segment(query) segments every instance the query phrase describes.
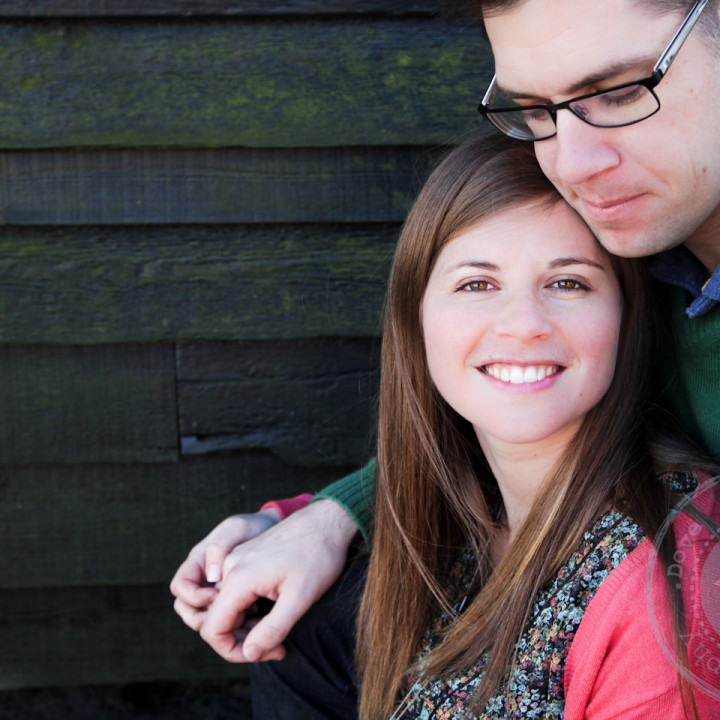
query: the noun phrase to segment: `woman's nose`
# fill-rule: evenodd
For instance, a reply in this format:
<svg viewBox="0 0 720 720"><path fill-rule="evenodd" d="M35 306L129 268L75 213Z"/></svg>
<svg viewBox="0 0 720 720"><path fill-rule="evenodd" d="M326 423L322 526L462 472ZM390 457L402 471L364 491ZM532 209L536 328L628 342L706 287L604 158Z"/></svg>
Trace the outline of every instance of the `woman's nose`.
<svg viewBox="0 0 720 720"><path fill-rule="evenodd" d="M500 336L512 337L525 342L549 336L552 332L553 325L548 315L547 309L540 298L533 293L524 293L509 296L495 319L495 332Z"/></svg>

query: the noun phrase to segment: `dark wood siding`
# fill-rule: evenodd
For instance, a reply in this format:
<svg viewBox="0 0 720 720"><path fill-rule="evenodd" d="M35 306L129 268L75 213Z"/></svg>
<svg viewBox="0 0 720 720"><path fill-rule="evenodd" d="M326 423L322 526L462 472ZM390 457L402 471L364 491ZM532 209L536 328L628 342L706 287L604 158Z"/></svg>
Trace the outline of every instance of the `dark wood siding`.
<svg viewBox="0 0 720 720"><path fill-rule="evenodd" d="M0 0L0 548L0 690L244 676L244 670L220 661L174 614L167 584L188 549L226 515L256 509L266 499L315 489L359 465L372 453L372 404L377 385L380 311L394 241L408 206L440 149L482 128L475 108L492 70L489 53L478 28L437 18L437 2L376 0L256 2L212 0Z"/></svg>

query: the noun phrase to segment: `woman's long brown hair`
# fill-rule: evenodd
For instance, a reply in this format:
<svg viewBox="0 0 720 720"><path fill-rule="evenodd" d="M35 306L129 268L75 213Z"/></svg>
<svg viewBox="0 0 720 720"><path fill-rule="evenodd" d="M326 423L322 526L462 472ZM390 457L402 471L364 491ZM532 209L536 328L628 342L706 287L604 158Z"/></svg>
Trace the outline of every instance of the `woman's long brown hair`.
<svg viewBox="0 0 720 720"><path fill-rule="evenodd" d="M393 714L403 680L418 651L420 639L430 621L450 606L440 581L457 552L470 545L478 566L478 593L462 614L452 622L445 640L413 671L426 678L446 676L473 664L484 651L490 658L473 703L479 709L498 686L513 661L515 645L528 620L537 591L553 577L579 543L585 530L603 510L614 506L634 518L650 538L654 538L673 501L668 490L657 481L646 437L646 382L651 354L650 310L642 261L612 259L625 298L615 378L605 396L587 415L565 457L545 481L521 529L498 565L493 568L490 551L498 529L499 491L470 424L451 409L435 389L427 369L420 316L421 301L436 258L446 243L484 218L532 204L552 205L562 200L540 170L530 148L493 132L460 145L438 166L419 195L403 228L391 272L385 308L379 412L376 505L370 565L359 618L357 663L361 683L360 719L380 720Z"/></svg>

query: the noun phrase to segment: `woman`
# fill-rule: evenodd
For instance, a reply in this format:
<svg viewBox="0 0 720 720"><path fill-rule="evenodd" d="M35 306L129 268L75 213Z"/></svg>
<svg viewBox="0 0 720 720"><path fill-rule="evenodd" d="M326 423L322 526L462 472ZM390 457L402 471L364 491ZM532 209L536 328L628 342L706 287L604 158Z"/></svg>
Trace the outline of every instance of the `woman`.
<svg viewBox="0 0 720 720"><path fill-rule="evenodd" d="M651 355L650 304L642 263L610 257L540 171L530 150L501 135L468 140L449 154L427 181L404 226L392 268L385 310L379 417L375 512L371 556L357 634L361 720L393 718L647 718L720 718L720 610L716 602L720 553L714 554L720 506L715 488L702 485L714 468L650 419L646 382ZM282 514L305 501L272 504Z"/></svg>
<svg viewBox="0 0 720 720"><path fill-rule="evenodd" d="M405 224L391 271L384 326L375 516L369 572L359 619L360 718L643 717L719 717L717 672L697 659L698 649L717 641L717 627L698 646L685 636L709 624L696 588L706 558L696 541L712 546L714 524L694 510L690 550L681 558L672 533L663 524L675 505L697 486L700 461L678 441L666 439L655 423L648 434L647 373L650 358L649 299L639 262L610 257L538 169L529 150L496 136L469 141L452 152L428 180ZM707 491L699 501L717 520L717 497ZM644 587L652 588L653 617L648 617ZM652 540L658 545L660 562L653 571Z"/></svg>

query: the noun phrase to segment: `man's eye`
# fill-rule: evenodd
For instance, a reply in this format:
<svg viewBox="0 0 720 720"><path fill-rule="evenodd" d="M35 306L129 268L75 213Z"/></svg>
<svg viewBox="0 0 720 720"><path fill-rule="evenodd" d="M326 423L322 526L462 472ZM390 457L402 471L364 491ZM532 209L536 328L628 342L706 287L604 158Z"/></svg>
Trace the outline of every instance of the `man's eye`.
<svg viewBox="0 0 720 720"><path fill-rule="evenodd" d="M546 120L550 118L548 111L544 108L539 108L535 107L522 110L523 118L529 123L534 121L538 122Z"/></svg>
<svg viewBox="0 0 720 720"><path fill-rule="evenodd" d="M631 85L631 86L610 91L598 96L603 100L606 105L625 105L630 104L644 97L647 93L646 89L642 86L638 85Z"/></svg>

